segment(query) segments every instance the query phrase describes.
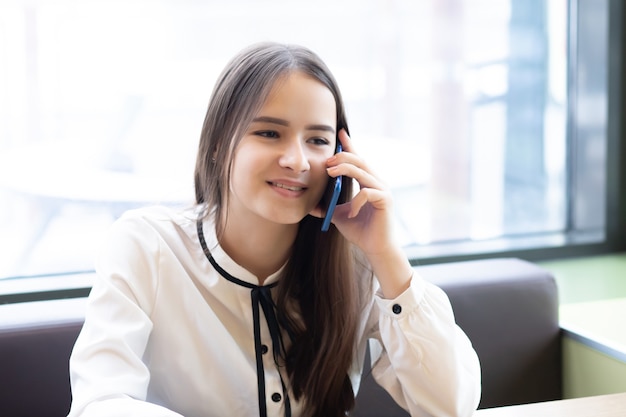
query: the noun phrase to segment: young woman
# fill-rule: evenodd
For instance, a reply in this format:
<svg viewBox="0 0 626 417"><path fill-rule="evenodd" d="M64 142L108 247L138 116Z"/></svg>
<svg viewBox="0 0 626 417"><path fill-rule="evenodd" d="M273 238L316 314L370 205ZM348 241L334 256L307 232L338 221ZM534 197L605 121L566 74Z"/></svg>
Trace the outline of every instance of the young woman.
<svg viewBox="0 0 626 417"><path fill-rule="evenodd" d="M345 416L353 408L368 340L376 340L381 351L372 369L375 379L413 416L471 416L480 398L480 371L477 357L467 337L455 324L449 301L442 291L417 275L392 235L392 196L357 154L350 138L341 95L329 70L315 54L302 47L260 43L241 52L227 66L215 86L203 126L195 171L196 207L180 212L164 208L149 208L128 212L114 224L97 266L98 279L91 292L84 327L75 346L70 363L73 399L70 417L120 416L149 417L300 416ZM320 231L335 179L341 175L343 186L330 231ZM344 151L335 154L339 140ZM352 179L359 185L353 193Z"/></svg>

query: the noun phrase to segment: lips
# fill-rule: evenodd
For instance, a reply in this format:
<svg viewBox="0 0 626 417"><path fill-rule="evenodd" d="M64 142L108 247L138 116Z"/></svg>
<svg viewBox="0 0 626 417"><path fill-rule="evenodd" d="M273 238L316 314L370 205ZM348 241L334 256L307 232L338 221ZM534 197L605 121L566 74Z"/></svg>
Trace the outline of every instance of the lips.
<svg viewBox="0 0 626 417"><path fill-rule="evenodd" d="M276 182L269 182L271 185L276 187L295 192L299 192L304 190L307 188L306 187L295 185L287 184Z"/></svg>

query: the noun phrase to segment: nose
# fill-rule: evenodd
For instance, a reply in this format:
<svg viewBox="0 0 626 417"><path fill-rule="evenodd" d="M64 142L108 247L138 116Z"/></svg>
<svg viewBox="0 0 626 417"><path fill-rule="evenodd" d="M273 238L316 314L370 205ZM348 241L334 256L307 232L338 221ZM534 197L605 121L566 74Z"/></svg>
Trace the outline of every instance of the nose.
<svg viewBox="0 0 626 417"><path fill-rule="evenodd" d="M290 169L296 172L303 172L310 169L310 163L303 143L299 140L291 140L286 143L282 151L279 161L280 166Z"/></svg>

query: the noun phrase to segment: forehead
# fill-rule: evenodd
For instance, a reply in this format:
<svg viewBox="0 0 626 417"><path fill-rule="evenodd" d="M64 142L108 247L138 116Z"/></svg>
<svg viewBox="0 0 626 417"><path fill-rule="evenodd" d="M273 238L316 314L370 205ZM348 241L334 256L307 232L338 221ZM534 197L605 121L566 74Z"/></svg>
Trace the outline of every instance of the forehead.
<svg viewBox="0 0 626 417"><path fill-rule="evenodd" d="M279 114L265 114L269 112L279 113L284 117L288 116L298 118L302 117L323 118L326 123L332 123L333 127L336 122L336 104L334 96L330 89L324 84L311 76L298 71L288 73L275 81L268 95L259 112L259 115L268 116L279 116Z"/></svg>

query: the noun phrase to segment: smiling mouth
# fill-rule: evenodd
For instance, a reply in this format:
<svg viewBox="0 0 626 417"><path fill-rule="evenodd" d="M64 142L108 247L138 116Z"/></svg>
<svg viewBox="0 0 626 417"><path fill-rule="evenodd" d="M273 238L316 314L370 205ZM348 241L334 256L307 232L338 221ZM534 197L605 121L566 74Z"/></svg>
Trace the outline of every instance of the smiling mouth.
<svg viewBox="0 0 626 417"><path fill-rule="evenodd" d="M287 189L285 190L294 191L302 191L306 189L304 187L285 185L286 184L276 183L270 182L270 184L278 188Z"/></svg>

